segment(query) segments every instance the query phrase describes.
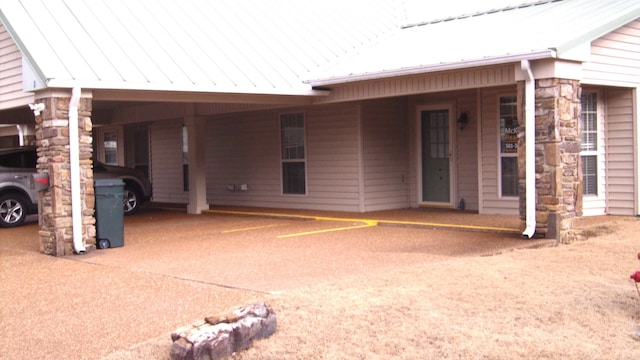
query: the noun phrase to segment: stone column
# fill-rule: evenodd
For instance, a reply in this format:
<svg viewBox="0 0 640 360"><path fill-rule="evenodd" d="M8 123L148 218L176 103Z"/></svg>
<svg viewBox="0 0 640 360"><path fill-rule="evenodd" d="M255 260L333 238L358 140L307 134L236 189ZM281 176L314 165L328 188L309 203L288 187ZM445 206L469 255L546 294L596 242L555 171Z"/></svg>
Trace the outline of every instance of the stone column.
<svg viewBox="0 0 640 360"><path fill-rule="evenodd" d="M45 110L36 116L36 140L38 156L38 172L49 172L50 188L40 193L39 204L39 218L41 251L48 255L59 256L74 254L73 238L69 141L69 112L70 92L63 94L57 94L36 101L45 105ZM95 248L95 227L94 206L95 202L93 185L91 99L81 99L78 105L78 132L80 147L80 177L82 220L82 236L86 251Z"/></svg>
<svg viewBox="0 0 640 360"><path fill-rule="evenodd" d="M555 79L536 79L536 104L535 108L536 138L535 148L536 190L537 199L536 210L536 233L557 240L562 243L575 241L576 235L571 229L573 218L582 215L582 189L580 157L581 144L580 125L580 113L581 109L580 96L581 89L578 80ZM524 166L524 149L521 145L519 157L519 167L521 216L526 199L524 192ZM523 102L524 96L524 85L518 85L519 105ZM524 120L524 106L519 106L520 118Z"/></svg>

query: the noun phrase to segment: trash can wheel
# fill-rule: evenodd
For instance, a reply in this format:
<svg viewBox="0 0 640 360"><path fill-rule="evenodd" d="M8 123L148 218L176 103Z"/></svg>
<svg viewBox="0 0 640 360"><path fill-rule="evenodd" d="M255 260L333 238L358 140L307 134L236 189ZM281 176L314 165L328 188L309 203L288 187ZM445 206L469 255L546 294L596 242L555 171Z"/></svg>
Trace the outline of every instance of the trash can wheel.
<svg viewBox="0 0 640 360"><path fill-rule="evenodd" d="M110 247L110 241L107 239L99 239L98 242L98 248L101 249L106 249Z"/></svg>

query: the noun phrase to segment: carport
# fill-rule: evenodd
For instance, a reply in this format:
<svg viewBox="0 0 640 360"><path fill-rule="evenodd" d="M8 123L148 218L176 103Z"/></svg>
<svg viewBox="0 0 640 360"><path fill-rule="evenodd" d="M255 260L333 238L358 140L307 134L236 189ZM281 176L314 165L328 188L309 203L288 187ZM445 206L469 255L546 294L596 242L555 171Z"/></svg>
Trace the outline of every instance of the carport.
<svg viewBox="0 0 640 360"><path fill-rule="evenodd" d="M95 245L95 230L92 155L113 156L116 163L133 157L133 166L150 166L134 159L141 152L154 162L155 201L188 204L187 212L197 214L213 205L294 208L366 212L427 206L475 210L484 214L519 215L526 223L525 236L543 235L565 243L576 239L570 223L583 214L580 118L582 83L589 84L591 92L605 94L624 112L615 114L620 127L611 159L618 159L613 172L598 175L613 187L598 192L603 196L590 204L603 214L636 215L638 207L637 175L638 159L629 155L634 152L638 94L635 80L600 78L595 75L626 74L628 69L584 74L596 41L637 21L640 8L631 0L612 6L587 2L563 1L480 12L474 17L455 15L448 20L405 24L384 0L364 7L290 3L279 9L266 5L227 4L223 12L211 3L166 2L156 6L137 1L127 3L89 2L81 4L10 0L2 2L3 65L11 71L2 85L7 91L1 105L0 123L35 123L39 152L39 171L50 174L52 186L40 198L41 252L58 256L85 252ZM149 126L151 142L143 151L122 152L118 144L131 143L122 133L127 126ZM560 37L547 22L548 16L538 9L549 11L565 30ZM444 51L416 52L417 41ZM494 42L497 31L518 41ZM593 139L607 135L600 126ZM288 21L273 21L286 13ZM256 21L228 21L234 17ZM468 38L469 31L476 33L477 39ZM355 18L378 20L354 22ZM453 41L461 46L446 46Z"/></svg>

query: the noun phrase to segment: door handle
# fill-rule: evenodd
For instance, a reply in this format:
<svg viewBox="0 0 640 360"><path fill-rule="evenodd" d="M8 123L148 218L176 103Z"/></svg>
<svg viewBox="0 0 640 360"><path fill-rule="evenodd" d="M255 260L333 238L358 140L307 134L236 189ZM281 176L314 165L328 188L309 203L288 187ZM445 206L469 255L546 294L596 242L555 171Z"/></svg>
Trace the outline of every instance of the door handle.
<svg viewBox="0 0 640 360"><path fill-rule="evenodd" d="M14 179L24 179L28 177L25 175L16 175L15 174Z"/></svg>

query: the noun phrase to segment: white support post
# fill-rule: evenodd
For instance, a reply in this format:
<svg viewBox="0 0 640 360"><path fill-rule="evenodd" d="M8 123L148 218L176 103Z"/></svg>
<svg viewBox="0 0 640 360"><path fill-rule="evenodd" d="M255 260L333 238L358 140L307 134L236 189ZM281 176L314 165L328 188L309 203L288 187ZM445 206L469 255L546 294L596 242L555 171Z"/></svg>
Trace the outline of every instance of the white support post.
<svg viewBox="0 0 640 360"><path fill-rule="evenodd" d="M189 203L187 209L188 214L199 214L204 210L209 208L207 201L206 186L206 174L205 170L206 166L205 159L204 121L193 116L185 117L185 125L187 129L188 159L189 195Z"/></svg>

